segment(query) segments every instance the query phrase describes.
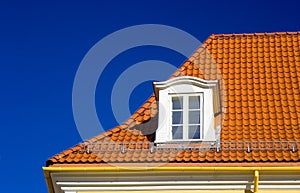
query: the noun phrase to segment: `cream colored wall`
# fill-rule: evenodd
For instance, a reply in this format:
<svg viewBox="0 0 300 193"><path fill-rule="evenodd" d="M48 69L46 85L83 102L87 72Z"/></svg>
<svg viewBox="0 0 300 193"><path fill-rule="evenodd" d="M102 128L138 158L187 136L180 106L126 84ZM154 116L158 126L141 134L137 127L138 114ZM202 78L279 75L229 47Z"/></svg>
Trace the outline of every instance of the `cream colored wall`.
<svg viewBox="0 0 300 193"><path fill-rule="evenodd" d="M245 193L245 191L243 190L175 190L177 191L172 190L172 192L181 193L220 193ZM155 193L168 193L171 191L115 191L117 192L111 191L106 191L104 192L77 192L80 193Z"/></svg>
<svg viewBox="0 0 300 193"><path fill-rule="evenodd" d="M177 191L172 190L172 192L179 193L179 192L182 193L252 193L251 191L239 190L175 190ZM171 191L106 191L102 192L77 192L80 193L155 193L168 193ZM283 193L281 192L288 193L299 193L300 191L300 190L295 190L283 189L281 190L259 190L259 192L257 193Z"/></svg>

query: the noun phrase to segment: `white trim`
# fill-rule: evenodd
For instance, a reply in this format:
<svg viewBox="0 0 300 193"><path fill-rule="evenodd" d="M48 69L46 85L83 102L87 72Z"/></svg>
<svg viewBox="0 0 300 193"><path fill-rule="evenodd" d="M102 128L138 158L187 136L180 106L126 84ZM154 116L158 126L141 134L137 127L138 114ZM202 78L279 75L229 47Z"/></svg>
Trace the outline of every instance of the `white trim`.
<svg viewBox="0 0 300 193"><path fill-rule="evenodd" d="M99 183L93 182L95 183L77 182L57 182L56 184L62 188L60 189L66 192L75 191L108 191L106 190L115 191L124 191L145 190L143 191L150 190L227 190L240 190L253 189L253 183L248 181L233 182L231 181L225 181L217 182L219 181L208 182L210 181L204 182L199 182L191 184L192 183L184 183L175 181L172 183L159 183L153 182L152 184L148 183L129 182L119 183L114 182L106 183ZM300 183L296 184L289 184L289 182L282 183L278 184L266 185L260 182L259 187L260 190L267 189L300 189Z"/></svg>
<svg viewBox="0 0 300 193"><path fill-rule="evenodd" d="M121 186L139 186L144 185L142 186L155 185L190 185L209 184L224 184L222 185L229 184L235 184L239 185L242 184L246 184L250 182L246 181L201 181L167 181L159 182L155 181L145 182L136 181L134 181L129 182L57 182L58 185L63 185L72 186L76 185L77 186L87 186L85 185L92 186L98 185L105 186L112 186L116 185Z"/></svg>
<svg viewBox="0 0 300 193"><path fill-rule="evenodd" d="M167 127L171 128L170 131L171 141L199 141L203 140L204 132L203 126L204 118L204 110L203 106L204 102L203 92L198 92L200 93L182 93L178 94L170 93L169 95L170 107L169 122L169 126ZM200 118L200 122L199 124L193 124L189 123L189 113L191 109L189 107L189 97L192 96L199 96L200 108L199 110L200 114L199 120ZM173 103L172 97L182 97L183 101L182 114L182 124L173 124L173 122L172 113L177 110L172 109ZM197 139L189 139L189 126L193 126L193 125L197 126L198 125L200 126L200 137ZM182 139L173 139L173 126L177 126L175 125L182 125L183 129L183 135Z"/></svg>
<svg viewBox="0 0 300 193"><path fill-rule="evenodd" d="M218 85L218 80L206 80L195 77L189 76L180 76L167 80L168 81L154 82L153 84L156 89L155 90L155 91L167 88L174 85L183 84L189 84L194 85L198 87L205 88L210 88L214 87ZM157 94L157 93L158 92L154 93Z"/></svg>
<svg viewBox="0 0 300 193"><path fill-rule="evenodd" d="M147 191L154 190L217 190L236 189L236 190L243 189L247 189L248 186L246 185L221 185L216 187L216 185L208 186L194 185L196 186L155 186L147 187L149 186L129 187L83 187L62 187L61 189L64 191L109 191L107 190L114 191L135 191L140 190L138 191L145 190L143 191L149 190Z"/></svg>

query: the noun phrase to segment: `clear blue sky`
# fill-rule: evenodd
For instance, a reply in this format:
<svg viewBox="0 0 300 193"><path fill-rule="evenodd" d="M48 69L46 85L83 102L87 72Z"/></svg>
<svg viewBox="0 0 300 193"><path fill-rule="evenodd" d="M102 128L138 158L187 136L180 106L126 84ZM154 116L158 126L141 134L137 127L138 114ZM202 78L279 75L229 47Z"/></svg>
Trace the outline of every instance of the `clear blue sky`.
<svg viewBox="0 0 300 193"><path fill-rule="evenodd" d="M9 193L18 192L35 192L46 193L47 189L45 183L42 168L49 157L82 141L75 126L72 111L72 88L75 75L81 61L89 49L102 38L115 31L132 25L152 23L170 25L181 29L191 34L203 42L210 34L227 33L294 31L300 31L300 18L299 3L295 1L278 1L274 0L262 1L180 1L110 1L82 1L46 2L30 1L0 1L0 56L1 60L0 81L0 124L1 133L0 164L0 174L1 192ZM178 67L182 61L181 57L169 51L150 48L142 48L129 51L112 62L114 66L102 79L110 84L123 67L117 65L121 63L131 64L141 60L140 55L150 60L153 52L155 58L175 63ZM98 111L107 112L104 125L106 129L116 125L110 109L101 101L109 101L109 92L97 89L96 100ZM139 87L133 92L130 104L132 112L153 92L150 82Z"/></svg>

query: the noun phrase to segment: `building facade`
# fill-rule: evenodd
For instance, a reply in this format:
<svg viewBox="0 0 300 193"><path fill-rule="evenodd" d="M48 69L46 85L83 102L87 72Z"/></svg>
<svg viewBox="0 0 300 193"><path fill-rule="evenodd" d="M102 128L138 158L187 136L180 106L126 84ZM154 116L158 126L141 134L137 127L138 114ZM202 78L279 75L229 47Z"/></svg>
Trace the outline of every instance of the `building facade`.
<svg viewBox="0 0 300 193"><path fill-rule="evenodd" d="M300 32L279 32L275 33L234 34L211 35L200 47L168 80L153 83L154 93L125 123L75 146L48 159L43 169L50 193L127 192L143 193L148 192L281 192L300 192L300 186L300 83Z"/></svg>

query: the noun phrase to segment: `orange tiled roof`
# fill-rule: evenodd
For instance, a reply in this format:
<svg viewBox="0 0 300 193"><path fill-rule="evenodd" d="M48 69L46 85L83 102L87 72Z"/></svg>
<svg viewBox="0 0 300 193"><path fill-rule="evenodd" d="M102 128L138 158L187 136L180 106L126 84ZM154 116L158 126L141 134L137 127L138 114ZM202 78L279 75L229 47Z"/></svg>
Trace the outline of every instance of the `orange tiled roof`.
<svg viewBox="0 0 300 193"><path fill-rule="evenodd" d="M229 142L300 141L300 32L281 32L276 33L233 34L223 35L211 35L205 42L171 77L182 76L192 76L210 80L215 79L223 80L223 86L221 92L223 114L221 116L223 120L220 139L222 143ZM61 164L88 164L111 163L162 162L182 163L191 162L195 163L216 162L236 163L241 162L265 163L270 162L300 162L300 151L292 151L288 149L268 149L248 151L241 149L226 149L217 151L213 149L203 150L192 149L186 150L156 150L152 152L148 151L111 151L89 152L82 149L80 144L49 159L46 165ZM91 143L122 142L153 142L155 135L150 133L154 133L157 127L157 107L154 95L152 95L125 123L87 141Z"/></svg>

